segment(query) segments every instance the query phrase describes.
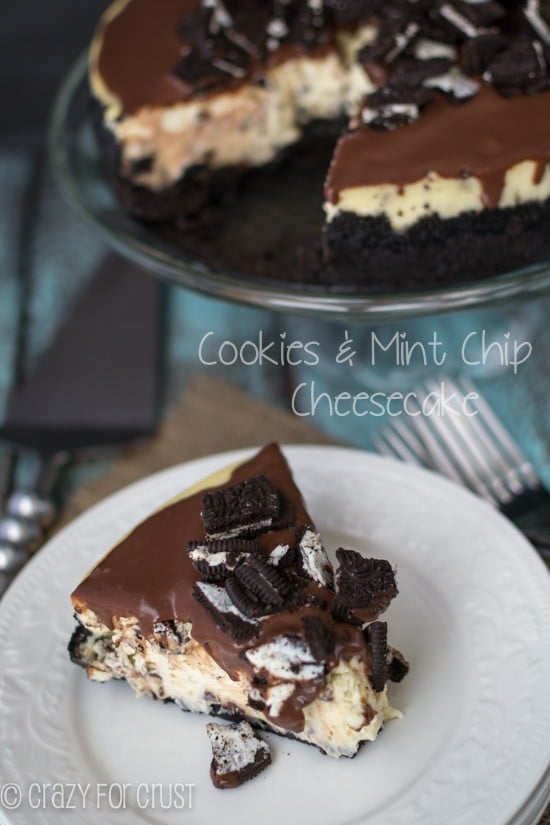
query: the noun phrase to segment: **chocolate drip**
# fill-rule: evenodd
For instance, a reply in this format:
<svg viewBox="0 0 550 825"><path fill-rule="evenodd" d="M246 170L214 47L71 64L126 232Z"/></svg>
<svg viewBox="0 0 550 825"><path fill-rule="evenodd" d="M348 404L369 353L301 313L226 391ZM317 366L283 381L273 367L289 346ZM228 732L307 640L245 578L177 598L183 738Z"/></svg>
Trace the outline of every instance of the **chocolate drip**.
<svg viewBox="0 0 550 825"><path fill-rule="evenodd" d="M500 200L507 170L521 161L530 160L536 162L539 180L550 158L549 124L550 120L550 91L531 96L521 95L511 98L503 98L491 87L483 84L479 94L460 107L440 98L430 105L419 120L390 132L377 132L363 126L343 137L337 147L328 177L326 188L327 199L336 204L341 191L353 187L372 186L390 183L401 186L421 180L431 172L446 178L477 177L482 187L484 206L496 207Z"/></svg>

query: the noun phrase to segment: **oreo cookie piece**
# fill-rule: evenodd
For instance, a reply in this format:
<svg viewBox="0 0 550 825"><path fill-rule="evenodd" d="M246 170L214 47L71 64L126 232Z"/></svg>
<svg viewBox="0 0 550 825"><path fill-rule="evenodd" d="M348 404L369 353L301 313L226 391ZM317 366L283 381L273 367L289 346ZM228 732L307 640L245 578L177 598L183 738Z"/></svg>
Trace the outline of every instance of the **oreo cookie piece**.
<svg viewBox="0 0 550 825"><path fill-rule="evenodd" d="M335 637L333 632L324 620L316 616L306 616L301 620L304 627L306 640L316 661L323 661L333 654L335 647Z"/></svg>
<svg viewBox="0 0 550 825"><path fill-rule="evenodd" d="M227 789L237 787L256 776L271 764L271 755L268 744L257 735L249 723L244 720L240 722L224 725L217 723L208 723L206 729L212 748L212 759L210 773L214 786L219 789Z"/></svg>
<svg viewBox="0 0 550 825"><path fill-rule="evenodd" d="M469 0L453 0L452 5L455 11L459 14L475 27L477 31L497 26L504 21L506 13L501 4L492 0L478 0L474 3ZM446 3L443 5L450 5Z"/></svg>
<svg viewBox="0 0 550 825"><path fill-rule="evenodd" d="M331 609L331 616L335 622L344 622L360 626L362 622L355 618L350 608L342 601L337 597Z"/></svg>
<svg viewBox="0 0 550 825"><path fill-rule="evenodd" d="M408 674L410 667L409 663L401 653L401 652L392 647L388 646L387 651L387 661L386 678L394 682L401 682L404 677Z"/></svg>
<svg viewBox="0 0 550 825"><path fill-rule="evenodd" d="M90 663L90 657L86 655L87 650L90 646L89 642L93 641L91 631L84 627L82 624L78 623L70 639L68 646L69 655L72 662L82 667L86 668Z"/></svg>
<svg viewBox="0 0 550 825"><path fill-rule="evenodd" d="M369 106L365 107L362 111L361 116L364 123L374 129L385 130L390 130L406 124L414 122L419 116L420 112L418 106L413 103L394 103L375 109Z"/></svg>
<svg viewBox="0 0 550 825"><path fill-rule="evenodd" d="M284 15L278 14L275 12L267 24L266 31L268 36L267 43L267 47L268 51L276 51L287 38L289 34L289 27Z"/></svg>
<svg viewBox="0 0 550 825"><path fill-rule="evenodd" d="M300 541L299 548L301 559L302 567L306 575L320 586L333 589L334 584L333 569L319 534L309 529L304 532Z"/></svg>
<svg viewBox="0 0 550 825"><path fill-rule="evenodd" d="M241 49L254 58L260 58L264 51L263 47L266 39L266 31L268 23L268 8L267 4L258 3L254 0L224 0L224 7L230 18L224 32L226 39L234 45Z"/></svg>
<svg viewBox="0 0 550 825"><path fill-rule="evenodd" d="M393 87L404 89L408 87L414 87L420 85L429 78L438 76L444 74L449 71L452 65L452 61L448 58L444 57L434 57L434 58L422 60L417 60L410 58L404 58L396 67L391 76L391 83Z"/></svg>
<svg viewBox="0 0 550 825"><path fill-rule="evenodd" d="M286 16L289 32L288 41L299 43L310 49L320 45L328 44L333 38L328 26L328 20L324 0L309 0L305 2L301 0L282 0L278 0L279 5L286 5Z"/></svg>
<svg viewBox="0 0 550 825"><path fill-rule="evenodd" d="M224 85L227 81L227 72L222 70L222 68L215 65L210 57L200 55L190 49L186 54L184 54L178 64L173 68L172 73L192 87L197 94L205 94L215 90L216 88Z"/></svg>
<svg viewBox="0 0 550 825"><path fill-rule="evenodd" d="M163 621L155 622L153 626L153 633L156 641L160 648L176 655L181 654L190 638L187 624L182 622L177 622L174 620Z"/></svg>
<svg viewBox="0 0 550 825"><path fill-rule="evenodd" d="M359 59L364 64L379 64L390 68L416 39L421 30L418 22L409 19L398 11L395 18L391 19L387 16L382 22L379 33L374 42L363 47L359 53Z"/></svg>
<svg viewBox="0 0 550 825"><path fill-rule="evenodd" d="M466 41L463 46L461 53L461 65L465 72L470 75L482 75L488 67L491 60L501 51L507 47L509 40L500 33L483 35Z"/></svg>
<svg viewBox="0 0 550 825"><path fill-rule="evenodd" d="M197 582L193 587L193 596L206 610L219 628L237 642L246 641L256 634L258 630L258 623L250 619L235 606L225 588L205 582Z"/></svg>
<svg viewBox="0 0 550 825"><path fill-rule="evenodd" d="M492 83L502 96L509 96L522 93L532 94L550 87L550 70L542 44L536 40L531 40L526 37L520 37L504 50L498 53L494 59L490 62L487 70L483 76L485 80Z"/></svg>
<svg viewBox="0 0 550 825"><path fill-rule="evenodd" d="M318 2L306 3L301 0L273 0L265 5L270 11L269 21L266 26L266 31L268 36L267 47L271 52L283 43L299 43L308 48L329 42L330 36L327 26L324 2Z"/></svg>
<svg viewBox="0 0 550 825"><path fill-rule="evenodd" d="M415 43L412 52L413 56L418 60L424 61L439 58L444 58L452 62L456 61L457 55L457 50L453 45L424 37L420 37Z"/></svg>
<svg viewBox="0 0 550 825"><path fill-rule="evenodd" d="M527 0L523 13L525 18L535 35L546 45L550 45L550 4L549 0Z"/></svg>
<svg viewBox="0 0 550 825"><path fill-rule="evenodd" d="M283 569L292 565L295 561L296 555L295 548L285 544L286 545L278 545L269 553L268 562L275 567Z"/></svg>
<svg viewBox="0 0 550 825"><path fill-rule="evenodd" d="M386 677L387 659L387 622L376 621L369 625L366 631L368 647L370 652L371 680L373 688L376 692L384 691Z"/></svg>
<svg viewBox="0 0 550 825"><path fill-rule="evenodd" d="M376 13L382 5L381 0L325 0L325 4L330 12L332 19L336 26L341 27L352 26Z"/></svg>
<svg viewBox="0 0 550 825"><path fill-rule="evenodd" d="M429 17L438 30L449 38L453 42L460 42L467 38L472 38L477 36L479 32L477 23L472 19L472 15L468 11L468 4L462 4L454 0L454 2L436 2L433 9L429 12Z"/></svg>
<svg viewBox="0 0 550 825"><path fill-rule="evenodd" d="M185 15L178 32L184 42L181 59L172 71L178 77L193 88L196 93L207 93L226 84L229 77L244 78L249 68L250 56L247 52L226 38L226 32L231 24L231 19L222 3L215 2L207 4L202 3Z"/></svg>
<svg viewBox="0 0 550 825"><path fill-rule="evenodd" d="M251 536L268 530L280 513L281 503L278 491L265 476L257 477L218 491L205 493L202 499L202 511L201 515L205 532L209 539L226 539L246 535Z"/></svg>
<svg viewBox="0 0 550 825"><path fill-rule="evenodd" d="M241 613L250 618L258 618L267 613L257 595L246 587L236 576L230 576L225 583L227 593L233 603Z"/></svg>
<svg viewBox="0 0 550 825"><path fill-rule="evenodd" d="M327 610L327 600L316 594L307 592L304 596L303 603L309 606L317 608L321 610Z"/></svg>
<svg viewBox="0 0 550 825"><path fill-rule="evenodd" d="M204 92L227 83L228 78L243 79L249 74L253 60L263 57L266 39L267 7L249 0L208 0L186 15L179 32L188 47L181 60L174 70L175 74L194 86L195 90Z"/></svg>
<svg viewBox="0 0 550 825"><path fill-rule="evenodd" d="M249 660L256 670L263 670L276 679L287 681L307 681L314 680L323 676L325 671L324 663L318 661L306 641L299 637L289 636L278 636L271 641L257 647L249 649L245 652L245 656Z"/></svg>
<svg viewBox="0 0 550 825"><path fill-rule="evenodd" d="M222 582L232 573L239 562L251 553L258 553L260 549L257 541L241 539L215 540L207 540L200 541L191 541L188 546L188 554L194 566L206 582Z"/></svg>
<svg viewBox="0 0 550 825"><path fill-rule="evenodd" d="M336 579L338 602L350 609L367 608L374 603L381 609L385 609L391 600L397 595L398 591L392 566L387 560L383 560L364 557L356 551L340 548L335 552L339 563Z"/></svg>
<svg viewBox="0 0 550 825"><path fill-rule="evenodd" d="M270 564L260 556L252 556L248 559L240 563L235 570L235 576L250 592L256 596L267 609L273 608L282 609L286 599L292 592L292 581L287 575Z"/></svg>
<svg viewBox="0 0 550 825"><path fill-rule="evenodd" d="M361 120L371 128L382 130L389 130L415 121L419 116L421 108L427 104L432 98L433 94L430 90L421 86L413 87L395 86L390 83L368 96L366 104L361 113Z"/></svg>

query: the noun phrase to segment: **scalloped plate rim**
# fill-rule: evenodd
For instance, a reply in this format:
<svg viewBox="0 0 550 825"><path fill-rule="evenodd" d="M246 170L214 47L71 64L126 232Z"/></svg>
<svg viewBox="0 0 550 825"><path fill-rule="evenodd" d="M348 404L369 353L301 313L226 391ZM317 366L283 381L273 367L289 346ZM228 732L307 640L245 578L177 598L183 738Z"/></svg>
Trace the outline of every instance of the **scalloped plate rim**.
<svg viewBox="0 0 550 825"><path fill-rule="evenodd" d="M468 492L435 474L351 448L307 446L283 447L291 463L299 468L313 462L355 465L356 470L362 464L365 472L403 482L404 487L412 484L417 490L430 489L440 498L451 498L461 507L466 507L473 515L477 513L482 520L494 520L500 531L509 536L510 546L517 545L513 552L521 555L521 565L533 579L547 572L542 562L518 531L490 507ZM48 557L73 535L83 532L85 527L106 519L110 511L130 506L131 499L149 491L154 495L154 490L167 486L184 476L189 479L197 479L214 469L249 455L251 450L239 450L205 457L164 470L134 483L110 496L81 515L62 530L36 555L16 580L0 604L0 640L2 636L2 628L8 614L25 588L25 584L47 564ZM541 800L546 800L550 794L550 777L543 771L532 777L529 793L507 813L507 823L526 822L525 811L531 811L538 816L542 811ZM10 817L0 809L0 822L8 824L25 821L17 817ZM0 700L2 695L2 678L0 670ZM73 817L72 822L82 821ZM0 754L0 770L2 767L2 759ZM537 799L540 805L534 809ZM550 587L546 581L548 593ZM395 822L402 822L398 817Z"/></svg>

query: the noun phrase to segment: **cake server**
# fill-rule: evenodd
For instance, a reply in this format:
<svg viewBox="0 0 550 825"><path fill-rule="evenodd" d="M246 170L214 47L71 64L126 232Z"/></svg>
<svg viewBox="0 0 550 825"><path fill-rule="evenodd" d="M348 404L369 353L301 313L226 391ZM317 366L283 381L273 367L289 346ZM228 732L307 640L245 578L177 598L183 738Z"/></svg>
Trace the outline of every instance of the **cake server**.
<svg viewBox="0 0 550 825"><path fill-rule="evenodd" d="M44 531L54 518L53 489L60 467L76 457L85 457L87 451L123 444L154 433L158 416L161 339L161 286L156 280L136 271L135 267L115 256L108 256L101 264L77 300L73 310L25 383L9 400L5 421L0 428L0 439L18 456L28 453L37 455L39 468L33 483L24 489L16 489L7 499L5 515L0 520L0 594L40 542Z"/></svg>

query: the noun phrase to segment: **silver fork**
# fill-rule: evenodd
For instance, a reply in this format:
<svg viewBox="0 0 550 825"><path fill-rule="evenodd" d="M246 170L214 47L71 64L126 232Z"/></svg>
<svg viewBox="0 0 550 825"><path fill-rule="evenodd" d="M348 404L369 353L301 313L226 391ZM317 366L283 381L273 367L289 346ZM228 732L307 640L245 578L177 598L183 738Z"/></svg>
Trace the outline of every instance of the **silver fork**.
<svg viewBox="0 0 550 825"><path fill-rule="evenodd" d="M407 418L407 422L397 418L390 424L383 426L371 442L378 452L396 456L404 461L429 467L468 487L497 507L519 527L543 556L550 559L550 495L543 487L533 466L514 441L483 397L468 378L462 378L455 382L446 377L437 381L431 380L414 393L414 415ZM431 403L441 403L443 397L447 398L445 414L425 414Z"/></svg>

